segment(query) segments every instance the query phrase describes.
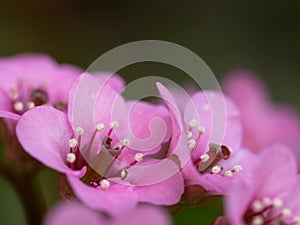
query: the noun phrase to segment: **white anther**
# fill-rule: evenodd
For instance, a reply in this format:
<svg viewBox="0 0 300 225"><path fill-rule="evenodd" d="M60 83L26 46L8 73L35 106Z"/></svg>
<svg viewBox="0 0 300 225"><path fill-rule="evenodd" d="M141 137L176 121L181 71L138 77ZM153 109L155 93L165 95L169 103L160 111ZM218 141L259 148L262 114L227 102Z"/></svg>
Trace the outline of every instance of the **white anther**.
<svg viewBox="0 0 300 225"><path fill-rule="evenodd" d="M293 219L293 221L296 225L300 225L300 216L295 216Z"/></svg>
<svg viewBox="0 0 300 225"><path fill-rule="evenodd" d="M292 213L290 209L286 208L285 207L282 211L282 215L285 217L287 217L291 216Z"/></svg>
<svg viewBox="0 0 300 225"><path fill-rule="evenodd" d="M272 202L270 198L266 197L264 197L263 200L262 200L265 206L269 206Z"/></svg>
<svg viewBox="0 0 300 225"><path fill-rule="evenodd" d="M106 179L102 179L99 184L101 185L99 186L103 189L108 189L110 186L110 182Z"/></svg>
<svg viewBox="0 0 300 225"><path fill-rule="evenodd" d="M256 216L252 219L251 224L252 225L262 225L264 222L264 220L262 216Z"/></svg>
<svg viewBox="0 0 300 225"><path fill-rule="evenodd" d="M78 137L79 136L83 135L84 131L85 130L81 127L77 127L75 130Z"/></svg>
<svg viewBox="0 0 300 225"><path fill-rule="evenodd" d="M222 168L219 166L217 165L213 167L211 171L213 174L217 174L221 172Z"/></svg>
<svg viewBox="0 0 300 225"><path fill-rule="evenodd" d="M118 127L119 125L118 121L114 121L110 123L110 128L114 128L113 129Z"/></svg>
<svg viewBox="0 0 300 225"><path fill-rule="evenodd" d="M30 101L30 102L27 103L27 108L30 109L34 108L35 107L35 103Z"/></svg>
<svg viewBox="0 0 300 225"><path fill-rule="evenodd" d="M201 134L203 134L205 131L205 127L201 126L198 128L198 132Z"/></svg>
<svg viewBox="0 0 300 225"><path fill-rule="evenodd" d="M196 141L193 139L192 139L188 140L187 144L188 142L188 146L191 150L192 149L196 146Z"/></svg>
<svg viewBox="0 0 300 225"><path fill-rule="evenodd" d="M193 135L191 131L187 131L186 134L186 138L188 138L188 139L192 138Z"/></svg>
<svg viewBox="0 0 300 225"><path fill-rule="evenodd" d="M76 139L74 138L73 138L69 140L69 146L72 148L76 147L78 143Z"/></svg>
<svg viewBox="0 0 300 225"><path fill-rule="evenodd" d="M140 153L136 153L134 159L135 157L135 161L139 162L143 160L144 154Z"/></svg>
<svg viewBox="0 0 300 225"><path fill-rule="evenodd" d="M195 119L193 119L189 122L189 126L193 128L197 125L197 120Z"/></svg>
<svg viewBox="0 0 300 225"><path fill-rule="evenodd" d="M24 107L23 103L19 101L14 104L14 109L17 111L23 111Z"/></svg>
<svg viewBox="0 0 300 225"><path fill-rule="evenodd" d="M121 174L121 178L123 178L123 179L127 177L128 173L128 170L124 169L122 169L121 172L120 176Z"/></svg>
<svg viewBox="0 0 300 225"><path fill-rule="evenodd" d="M258 200L255 200L252 204L252 208L254 212L261 212L259 211L263 210L264 206L264 203Z"/></svg>
<svg viewBox="0 0 300 225"><path fill-rule="evenodd" d="M123 139L122 142L123 146L129 146L130 142L129 139Z"/></svg>
<svg viewBox="0 0 300 225"><path fill-rule="evenodd" d="M224 176L227 177L232 177L233 175L232 171L228 170L229 171L225 171Z"/></svg>
<svg viewBox="0 0 300 225"><path fill-rule="evenodd" d="M68 153L67 156L66 161L67 159L67 162L71 163L71 164L75 162L76 160L76 155L73 153Z"/></svg>
<svg viewBox="0 0 300 225"><path fill-rule="evenodd" d="M10 88L10 95L11 99L16 100L18 98L18 94L16 90L16 87L14 86Z"/></svg>
<svg viewBox="0 0 300 225"><path fill-rule="evenodd" d="M273 200L273 206L276 208L280 208L283 204L282 200L277 198Z"/></svg>
<svg viewBox="0 0 300 225"><path fill-rule="evenodd" d="M202 162L207 162L209 159L210 158L208 154L206 153L202 155L201 154L200 158Z"/></svg>
<svg viewBox="0 0 300 225"><path fill-rule="evenodd" d="M99 131L100 131L104 130L105 126L103 123L100 123L96 125L96 129Z"/></svg>
<svg viewBox="0 0 300 225"><path fill-rule="evenodd" d="M234 171L237 173L241 172L243 169L241 165L235 165L234 167Z"/></svg>

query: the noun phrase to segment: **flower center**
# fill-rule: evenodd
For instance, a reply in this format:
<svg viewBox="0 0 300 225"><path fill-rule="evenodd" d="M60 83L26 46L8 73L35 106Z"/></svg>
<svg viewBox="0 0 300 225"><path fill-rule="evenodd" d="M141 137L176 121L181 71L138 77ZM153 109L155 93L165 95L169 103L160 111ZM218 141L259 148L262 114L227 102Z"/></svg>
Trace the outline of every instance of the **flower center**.
<svg viewBox="0 0 300 225"><path fill-rule="evenodd" d="M12 86L9 91L9 98L11 101L12 108L13 112L18 114L21 115L28 110L34 108L34 107L44 105L49 103L49 95L47 91L46 91L42 88L36 88L27 90L27 89L22 82L19 82L17 86ZM66 111L67 104L63 102L58 101L53 104L54 107L62 111Z"/></svg>
<svg viewBox="0 0 300 225"><path fill-rule="evenodd" d="M49 99L48 93L45 91L41 89L33 89L30 95L30 98L32 102L33 102L35 106L38 106L43 105L47 103Z"/></svg>
<svg viewBox="0 0 300 225"><path fill-rule="evenodd" d="M124 152L124 150L131 142L127 139L123 139L120 146L113 147L113 141L112 136L113 130L117 128L120 124L116 121L109 123L110 128L107 133L103 138L101 142L101 148L93 158L91 161L92 167L85 161L80 151L85 151L86 157L90 157L92 153L91 152L92 146L98 132L102 132L106 126L102 123L96 124L96 128L92 135L90 140L85 147L81 147L81 137L84 132L83 128L79 127L76 128L75 131L77 138L73 138L69 140L69 144L70 148L69 152L66 156L66 160L69 167L74 170L82 168L83 166L87 166L87 171L83 178L81 179L83 182L96 188L108 189L110 185L108 178L119 177L125 180L128 174L128 169L133 166L142 161L144 155L140 153L135 154L132 162L122 168L114 168L114 164L119 156Z"/></svg>
<svg viewBox="0 0 300 225"><path fill-rule="evenodd" d="M300 224L300 217L296 215L293 215L292 211L288 208L283 208L283 203L281 199L277 198L272 199L268 197L264 197L263 199L258 200L254 200L251 205L251 206L244 215L244 222L248 225L263 225L272 224L275 222L276 224L280 224L282 223L285 224L284 221L287 219L293 223L287 223L290 224L296 225ZM280 221L281 223L278 223Z"/></svg>
<svg viewBox="0 0 300 225"><path fill-rule="evenodd" d="M206 153L202 154L199 158L193 161L195 166L201 174L208 173L214 174L218 174L227 177L232 177L234 173L238 173L243 169L241 165L235 165L232 169L224 171L221 166L217 165L221 160L225 160L229 159L231 154L231 150L227 146L223 145L218 145L214 143L209 143L209 149ZM196 149L197 145L205 131L205 127L201 126L197 126L198 122L196 119L192 119L189 123L189 127L186 132L187 144L191 151L190 155L192 159ZM197 137L193 139L193 130L195 133L195 129L197 129Z"/></svg>

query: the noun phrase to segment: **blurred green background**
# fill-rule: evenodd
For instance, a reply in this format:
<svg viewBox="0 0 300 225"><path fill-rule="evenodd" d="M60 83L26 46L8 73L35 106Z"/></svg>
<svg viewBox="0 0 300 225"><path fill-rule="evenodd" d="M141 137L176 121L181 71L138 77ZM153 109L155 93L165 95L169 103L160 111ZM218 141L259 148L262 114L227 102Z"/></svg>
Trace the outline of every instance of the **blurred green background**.
<svg viewBox="0 0 300 225"><path fill-rule="evenodd" d="M60 62L71 63L86 68L98 56L114 47L132 41L148 39L155 39L173 42L185 46L200 56L209 66L218 78L235 68L247 68L259 74L269 87L274 100L288 103L300 108L300 99L298 94L300 77L300 1L292 1L180 1L111 1L47 0L41 1L33 0L21 1L13 0L9 1L1 0L0 5L0 57L23 52L43 52L51 55ZM0 224L26 224L20 203L14 192L5 180L0 179ZM196 224L205 225L210 223L216 216L222 212L221 202L217 201L194 209L186 209L174 217L177 224ZM143 75L172 75L173 80L182 80L180 73L176 69L152 63L141 65L133 65L119 72L129 81ZM39 175L49 207L57 200L57 173L46 169Z"/></svg>

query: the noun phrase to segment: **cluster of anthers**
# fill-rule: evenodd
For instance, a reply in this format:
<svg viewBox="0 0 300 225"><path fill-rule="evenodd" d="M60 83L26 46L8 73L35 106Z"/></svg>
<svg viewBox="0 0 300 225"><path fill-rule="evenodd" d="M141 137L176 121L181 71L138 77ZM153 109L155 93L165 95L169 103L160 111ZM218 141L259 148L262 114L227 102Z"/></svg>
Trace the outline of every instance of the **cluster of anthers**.
<svg viewBox="0 0 300 225"><path fill-rule="evenodd" d="M241 165L236 165L230 170L223 171L223 169L221 166L217 165L221 160L225 160L229 159L231 154L231 150L227 146L223 145L218 145L210 142L209 146L209 150L205 153L201 155L198 159L193 162L195 167L197 168L200 173L205 173L218 174L225 177L232 177L235 173L239 173L243 169ZM189 123L189 127L186 132L187 144L191 151L191 158L196 150L197 144L200 140L205 131L205 127L201 126L197 126L198 123L196 119L192 119ZM197 128L197 136L195 139L193 136L193 131Z"/></svg>
<svg viewBox="0 0 300 225"><path fill-rule="evenodd" d="M264 225L271 224L276 221L281 221L287 219L292 221L291 225L299 225L300 223L300 216L295 216L289 208L283 208L283 202L282 200L278 198L272 199L268 197L264 197L263 199L253 201L251 205L251 208L245 213L244 218L245 223L251 225ZM277 214L273 213L272 214L273 210L278 213Z"/></svg>
<svg viewBox="0 0 300 225"><path fill-rule="evenodd" d="M19 82L18 87L16 86L12 86L9 90L9 98L11 101L11 105L14 112L21 115L26 111L35 107L39 106L50 103L49 102L49 96L47 92L42 88L29 89L29 98L27 98L25 93L28 93L25 89L24 85L22 85L22 82ZM62 111L66 110L67 106L67 104L63 102L57 101L59 102L54 103L53 106L58 109Z"/></svg>
<svg viewBox="0 0 300 225"><path fill-rule="evenodd" d="M128 139L124 139L121 141L122 145L120 146L112 147L113 140L111 137L113 130L119 126L118 121L114 121L109 124L110 129L109 130L102 140L101 149L97 154L92 161L93 167L92 169L82 156L82 151L84 151L86 156L90 155L92 146L94 141L97 136L97 133L103 131L105 127L104 123L100 123L96 125L96 128L86 146L81 146L81 138L84 132L84 128L78 127L75 129L76 137L69 140L69 145L70 149L66 156L66 160L70 168L74 170L77 169L82 168L82 166L87 166L87 171L85 175L81 180L85 183L90 185L96 188L107 189L111 186L110 181L107 179L110 177L119 177L124 180L127 177L129 168L142 161L144 156L142 153L136 153L132 162L120 170L118 170L118 173L111 173L111 170L116 159L120 156L124 149L124 148L129 146L130 142ZM94 171L95 167L98 167L97 171Z"/></svg>

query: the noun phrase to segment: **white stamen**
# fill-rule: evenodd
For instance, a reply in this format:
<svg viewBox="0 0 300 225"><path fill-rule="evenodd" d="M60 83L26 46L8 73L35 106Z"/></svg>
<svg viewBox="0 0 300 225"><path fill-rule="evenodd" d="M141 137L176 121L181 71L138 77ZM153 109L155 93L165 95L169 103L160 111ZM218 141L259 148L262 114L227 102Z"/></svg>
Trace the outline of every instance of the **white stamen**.
<svg viewBox="0 0 300 225"><path fill-rule="evenodd" d="M271 199L267 197L264 197L263 200L262 200L265 206L269 206L271 203Z"/></svg>
<svg viewBox="0 0 300 225"><path fill-rule="evenodd" d="M222 168L219 166L217 165L213 167L211 171L212 171L213 174L217 174L221 172Z"/></svg>
<svg viewBox="0 0 300 225"><path fill-rule="evenodd" d="M252 204L252 208L254 212L258 212L262 210L264 207L264 206L263 202L259 201L260 200L255 200Z"/></svg>
<svg viewBox="0 0 300 225"><path fill-rule="evenodd" d="M120 176L121 174L121 178L123 178L123 179L127 177L128 171L129 170L123 169L122 168L121 172Z"/></svg>
<svg viewBox="0 0 300 225"><path fill-rule="evenodd" d="M122 142L123 146L129 146L130 142L129 139L123 139Z"/></svg>
<svg viewBox="0 0 300 225"><path fill-rule="evenodd" d="M18 94L15 86L14 86L10 88L10 96L12 100L16 100L18 98Z"/></svg>
<svg viewBox="0 0 300 225"><path fill-rule="evenodd" d="M193 128L197 125L197 120L196 119L192 119L189 123L189 125L192 129Z"/></svg>
<svg viewBox="0 0 300 225"><path fill-rule="evenodd" d="M241 172L243 169L241 165L235 165L234 167L234 171L237 173Z"/></svg>
<svg viewBox="0 0 300 225"><path fill-rule="evenodd" d="M273 200L273 204L275 208L280 208L283 204L282 200L277 198Z"/></svg>
<svg viewBox="0 0 300 225"><path fill-rule="evenodd" d="M198 132L201 134L203 134L205 131L205 127L201 126L198 128Z"/></svg>
<svg viewBox="0 0 300 225"><path fill-rule="evenodd" d="M114 121L110 123L110 128L114 128L113 129L118 127L119 125L118 121Z"/></svg>
<svg viewBox="0 0 300 225"><path fill-rule="evenodd" d="M69 146L72 148L76 147L78 143L76 139L74 138L73 138L69 140Z"/></svg>
<svg viewBox="0 0 300 225"><path fill-rule="evenodd" d="M104 130L105 126L103 123L100 123L96 125L96 129L99 131L100 131Z"/></svg>
<svg viewBox="0 0 300 225"><path fill-rule="evenodd" d="M19 101L14 104L14 109L17 111L23 111L24 107L23 103Z"/></svg>
<svg viewBox="0 0 300 225"><path fill-rule="evenodd" d="M286 208L285 207L282 211L282 215L285 217L288 217L292 215L290 214L292 214L290 209Z"/></svg>
<svg viewBox="0 0 300 225"><path fill-rule="evenodd" d="M27 103L27 108L30 109L34 108L35 107L35 103L30 101L30 102Z"/></svg>
<svg viewBox="0 0 300 225"><path fill-rule="evenodd" d="M192 139L188 140L187 144L188 142L188 146L191 150L192 149L196 146L196 141L193 139Z"/></svg>
<svg viewBox="0 0 300 225"><path fill-rule="evenodd" d="M202 155L201 154L200 158L202 162L207 162L209 159L210 158L208 154L206 153Z"/></svg>
<svg viewBox="0 0 300 225"><path fill-rule="evenodd" d="M99 184L101 185L99 186L103 189L108 189L110 186L110 182L108 180L104 179L102 179Z"/></svg>
<svg viewBox="0 0 300 225"><path fill-rule="evenodd" d="M67 156L66 160L67 158L67 162L71 163L71 164L75 162L76 160L76 155L73 153L68 153Z"/></svg>
<svg viewBox="0 0 300 225"><path fill-rule="evenodd" d="M188 138L188 139L192 138L193 135L191 131L187 131L186 134L186 138Z"/></svg>
<svg viewBox="0 0 300 225"><path fill-rule="evenodd" d="M229 170L225 172L224 175L226 177L232 177L233 175L232 171L229 171Z"/></svg>
<svg viewBox="0 0 300 225"><path fill-rule="evenodd" d="M297 216L293 218L294 223L297 225L299 225L300 223L300 216Z"/></svg>
<svg viewBox="0 0 300 225"><path fill-rule="evenodd" d="M251 225L262 225L264 222L264 220L262 216L255 216L252 220Z"/></svg>
<svg viewBox="0 0 300 225"><path fill-rule="evenodd" d="M144 154L140 153L136 153L134 159L135 157L135 161L139 162L143 160Z"/></svg>
<svg viewBox="0 0 300 225"><path fill-rule="evenodd" d="M75 130L78 137L79 136L83 135L84 131L85 130L81 127L77 127Z"/></svg>

